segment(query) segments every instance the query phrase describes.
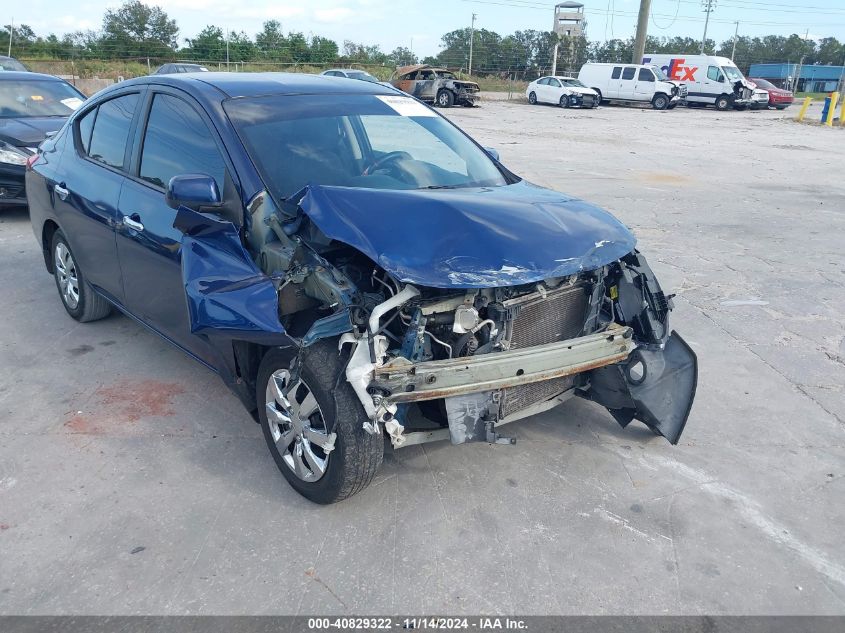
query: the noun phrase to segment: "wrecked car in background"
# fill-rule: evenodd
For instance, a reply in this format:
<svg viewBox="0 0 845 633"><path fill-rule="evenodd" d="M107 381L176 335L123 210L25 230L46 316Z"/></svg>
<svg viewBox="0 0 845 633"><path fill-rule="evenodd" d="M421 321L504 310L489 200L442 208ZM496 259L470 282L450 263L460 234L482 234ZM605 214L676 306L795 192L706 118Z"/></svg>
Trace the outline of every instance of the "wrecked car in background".
<svg viewBox="0 0 845 633"><path fill-rule="evenodd" d="M381 85L304 75L211 73L202 75L149 77L126 81L95 96L41 150L26 174L33 227L68 314L80 321L93 321L117 306L214 370L257 417L277 466L294 489L318 504L347 498L369 484L382 462L385 435L396 449L427 441L514 443L500 434L502 425L551 408L576 395L602 404L623 427L635 419L676 444L692 407L697 379L696 356L668 323L673 299L663 292L628 229L607 212L585 202L523 181L446 119L427 106Z"/></svg>
<svg viewBox="0 0 845 633"><path fill-rule="evenodd" d="M391 76L390 83L395 87L423 101L435 104L439 107L447 108L456 105L471 107L478 101L480 88L477 83L460 80L452 72L447 69L418 64L399 68Z"/></svg>

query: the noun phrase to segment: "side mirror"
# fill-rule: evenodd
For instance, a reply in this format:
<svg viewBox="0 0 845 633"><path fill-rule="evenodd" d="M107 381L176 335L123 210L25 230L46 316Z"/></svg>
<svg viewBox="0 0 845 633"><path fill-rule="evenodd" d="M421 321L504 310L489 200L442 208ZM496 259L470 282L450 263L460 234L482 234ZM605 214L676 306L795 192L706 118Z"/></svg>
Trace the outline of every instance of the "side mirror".
<svg viewBox="0 0 845 633"><path fill-rule="evenodd" d="M176 209L183 207L196 211L222 206L222 199L216 181L208 175L202 174L182 174L171 178L166 191L166 202L171 208Z"/></svg>
<svg viewBox="0 0 845 633"><path fill-rule="evenodd" d="M494 159L498 163L500 159L498 151L496 149L489 147L485 147L484 149L490 157Z"/></svg>

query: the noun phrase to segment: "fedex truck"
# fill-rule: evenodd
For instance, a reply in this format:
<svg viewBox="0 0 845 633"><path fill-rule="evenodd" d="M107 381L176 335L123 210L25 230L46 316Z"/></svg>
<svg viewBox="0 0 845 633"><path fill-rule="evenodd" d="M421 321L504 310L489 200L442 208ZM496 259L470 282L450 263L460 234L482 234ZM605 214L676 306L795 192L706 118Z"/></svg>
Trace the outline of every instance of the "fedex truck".
<svg viewBox="0 0 845 633"><path fill-rule="evenodd" d="M768 103L768 92L756 89L755 85L747 80L732 60L724 57L689 54L645 54L642 62L660 67L670 80L680 81L687 85L687 104L713 105L719 110L765 107Z"/></svg>

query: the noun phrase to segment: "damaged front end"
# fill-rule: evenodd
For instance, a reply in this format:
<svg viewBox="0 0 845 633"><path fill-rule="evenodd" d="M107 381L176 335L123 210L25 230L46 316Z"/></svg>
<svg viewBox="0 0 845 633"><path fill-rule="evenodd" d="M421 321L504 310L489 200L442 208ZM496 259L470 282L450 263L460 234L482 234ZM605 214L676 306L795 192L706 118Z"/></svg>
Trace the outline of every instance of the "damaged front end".
<svg viewBox="0 0 845 633"><path fill-rule="evenodd" d="M351 189L313 186L288 200L289 208L277 208L269 196L259 195L250 206L251 225L247 238L256 263L276 288L280 328L299 347L291 369L313 342L333 337L347 357L345 376L366 413L365 431L376 435L386 431L395 447L446 438L457 444L473 441L511 443L496 432L498 426L551 408L577 394L605 406L623 427L635 418L676 444L693 404L697 377L696 355L668 324L673 299L665 295L626 230L577 200L537 198L528 201L524 215L491 221L502 200L490 205L484 223L477 223L485 202L477 195L473 212L458 213L461 192L437 198L449 212L455 234L488 232L481 241L488 254L467 245L463 256L450 258L438 250L403 253L384 208L403 208L402 221L414 226L419 195L411 192L362 192ZM518 231L508 232L509 222L532 223L531 209L561 233L525 246ZM573 256L543 262L545 248L557 253L566 234ZM421 208L436 227L438 211L429 194ZM355 204L355 196L384 199L369 205ZM558 208L580 209L565 221ZM435 243L423 235L420 244Z"/></svg>

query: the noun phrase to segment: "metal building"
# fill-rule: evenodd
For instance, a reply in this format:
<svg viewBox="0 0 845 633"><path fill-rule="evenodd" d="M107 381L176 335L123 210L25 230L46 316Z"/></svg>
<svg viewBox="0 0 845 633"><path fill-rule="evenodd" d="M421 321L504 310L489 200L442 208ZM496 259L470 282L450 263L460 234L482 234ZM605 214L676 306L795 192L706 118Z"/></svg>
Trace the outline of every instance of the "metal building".
<svg viewBox="0 0 845 633"><path fill-rule="evenodd" d="M845 75L845 66L813 65L800 65L796 63L769 63L765 64L751 64L748 74L749 77L757 77L768 80L776 86L791 89L797 92L828 92L837 90Z"/></svg>

